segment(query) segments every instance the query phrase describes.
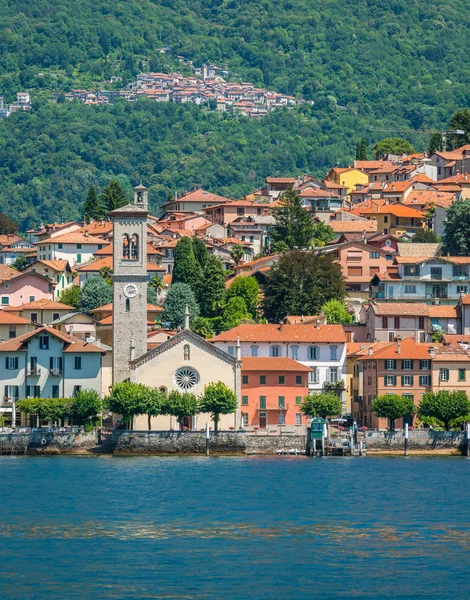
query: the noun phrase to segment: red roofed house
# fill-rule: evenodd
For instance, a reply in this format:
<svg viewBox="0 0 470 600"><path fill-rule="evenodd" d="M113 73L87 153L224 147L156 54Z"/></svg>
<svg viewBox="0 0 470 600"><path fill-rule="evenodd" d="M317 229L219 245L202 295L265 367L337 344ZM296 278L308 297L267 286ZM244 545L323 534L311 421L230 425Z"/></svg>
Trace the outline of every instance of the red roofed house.
<svg viewBox="0 0 470 600"><path fill-rule="evenodd" d="M236 219L241 216L259 216L272 213L269 204L264 204L243 200L239 200L209 207L204 209L207 218L214 222L223 225L227 225Z"/></svg>
<svg viewBox="0 0 470 600"><path fill-rule="evenodd" d="M372 403L377 396L392 394L411 397L417 407L423 394L432 389L431 365L432 357L429 344L417 344L412 337L378 350L371 349L368 354L360 359L363 366L364 393L362 406L361 419L361 424L371 428L384 428L388 426L387 420L376 416L372 409ZM414 417L410 415L402 419L398 419L395 424L396 427L402 427L405 421L412 426Z"/></svg>
<svg viewBox="0 0 470 600"><path fill-rule="evenodd" d="M74 232L44 239L37 243L39 260L67 260L71 266L87 262L92 259L96 251L104 247L108 242L98 237L89 236L87 232L84 233Z"/></svg>
<svg viewBox="0 0 470 600"><path fill-rule="evenodd" d="M341 385L345 378L346 358L346 335L341 325L325 325L315 326L307 324L286 325L264 324L248 324L239 326L215 336L211 341L220 349L235 357L237 338L240 340L242 357L278 357L290 358L303 364L311 369L309 376L309 391L319 391L323 389L325 384L338 384L339 392L344 396Z"/></svg>
<svg viewBox="0 0 470 600"><path fill-rule="evenodd" d="M301 433L308 420L301 412L300 408L303 398L308 392L308 376L310 368L289 358L259 357L244 357L242 361L241 409L241 421L245 429L250 430L256 429L267 430L299 429Z"/></svg>
<svg viewBox="0 0 470 600"><path fill-rule="evenodd" d="M203 212L203 209L212 206L230 202L230 199L224 197L204 190L200 188L187 193L161 206L162 209L166 212L182 211L183 212L189 211L199 213Z"/></svg>
<svg viewBox="0 0 470 600"><path fill-rule="evenodd" d="M8 340L27 333L36 327L29 320L7 311L1 309L0 314L0 342Z"/></svg>
<svg viewBox="0 0 470 600"><path fill-rule="evenodd" d="M23 272L36 272L54 280L55 284L54 297L58 298L64 290L72 286L73 284L73 273L67 260L39 260L27 267Z"/></svg>
<svg viewBox="0 0 470 600"><path fill-rule="evenodd" d="M76 310L74 307L55 301L46 299L42 299L25 303L19 306L10 306L4 310L12 314L18 315L33 323L45 325L66 315Z"/></svg>
<svg viewBox="0 0 470 600"><path fill-rule="evenodd" d="M25 303L43 299L48 300L52 300L54 295L54 283L52 279L44 275L32 272L19 272L4 266L0 271L0 305L4 308L8 306L19 306ZM12 273L6 272L8 268Z"/></svg>

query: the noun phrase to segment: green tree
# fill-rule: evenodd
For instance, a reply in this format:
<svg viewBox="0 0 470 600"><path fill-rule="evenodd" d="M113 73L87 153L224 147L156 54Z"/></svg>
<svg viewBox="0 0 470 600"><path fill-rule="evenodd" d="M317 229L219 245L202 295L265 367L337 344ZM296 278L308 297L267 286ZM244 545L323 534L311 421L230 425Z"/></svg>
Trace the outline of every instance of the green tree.
<svg viewBox="0 0 470 600"><path fill-rule="evenodd" d="M395 424L395 420L416 413L416 408L412 399L407 397L394 394L379 396L373 401L372 408L373 412L380 418L386 418L389 420L390 430L394 430Z"/></svg>
<svg viewBox="0 0 470 600"><path fill-rule="evenodd" d="M16 234L18 230L18 225L10 217L3 213L0 213L0 234L10 235L12 234Z"/></svg>
<svg viewBox="0 0 470 600"><path fill-rule="evenodd" d="M191 326L191 330L198 335L206 339L210 338L214 336L214 330L212 320L207 318L201 317L197 317L192 320Z"/></svg>
<svg viewBox="0 0 470 600"><path fill-rule="evenodd" d="M165 413L167 402L167 394L161 390L147 388L146 393L142 395L142 414L146 414L148 418L148 430L151 431L151 418Z"/></svg>
<svg viewBox="0 0 470 600"><path fill-rule="evenodd" d="M133 419L136 415L144 414L147 407L147 400L149 392L149 388L144 385L127 381L117 383L113 386L109 395L104 399L104 406L110 411L122 417L122 421L128 428L132 429Z"/></svg>
<svg viewBox="0 0 470 600"><path fill-rule="evenodd" d="M112 179L103 189L100 196L100 203L104 212L108 215L112 211L125 206L128 202L124 189L117 179Z"/></svg>
<svg viewBox="0 0 470 600"><path fill-rule="evenodd" d="M59 302L78 309L80 298L80 292L81 294L80 286L72 286L62 291L59 297Z"/></svg>
<svg viewBox="0 0 470 600"><path fill-rule="evenodd" d="M321 310L325 314L326 318L328 324L347 324L352 323L353 319L351 314L348 311L345 305L342 301L335 299L331 299L323 305Z"/></svg>
<svg viewBox="0 0 470 600"><path fill-rule="evenodd" d="M225 276L222 261L218 257L211 255L207 259L203 275L203 285L200 286L198 297L202 315L206 317L214 317L220 314L224 303L226 290L225 287Z"/></svg>
<svg viewBox="0 0 470 600"><path fill-rule="evenodd" d="M444 229L443 241L446 249L452 256L470 256L470 238L469 234L470 228L470 199L460 199L453 202L446 212L446 219Z"/></svg>
<svg viewBox="0 0 470 600"><path fill-rule="evenodd" d="M226 293L226 299L229 300L234 297L240 297L245 301L246 309L251 318L256 318L258 307L260 300L260 290L258 282L253 276L236 276Z"/></svg>
<svg viewBox="0 0 470 600"><path fill-rule="evenodd" d="M357 144L356 151L356 160L364 161L368 160L367 153L367 146L366 142L365 137L362 137L360 142Z"/></svg>
<svg viewBox="0 0 470 600"><path fill-rule="evenodd" d="M214 430L216 434L218 431L218 426L220 419L220 415L229 414L234 413L238 405L237 396L229 387L222 382L216 382L210 383L205 387L204 392L200 400L199 412L206 412L211 414L211 417L214 422Z"/></svg>
<svg viewBox="0 0 470 600"><path fill-rule="evenodd" d="M235 264L235 266L238 266L241 261L242 260L244 255L244 251L243 247L239 244L235 244L232 248L230 252L230 255Z"/></svg>
<svg viewBox="0 0 470 600"><path fill-rule="evenodd" d="M387 138L377 143L372 147L372 151L376 159L383 159L387 155L393 154L391 155L411 154L415 151L413 146L408 141L401 138Z"/></svg>
<svg viewBox="0 0 470 600"><path fill-rule="evenodd" d="M433 133L430 137L427 150L427 153L429 157L433 155L436 151L444 151L443 144L442 135L438 133Z"/></svg>
<svg viewBox="0 0 470 600"><path fill-rule="evenodd" d="M51 421L54 424L60 424L66 418L72 415L72 408L74 399L70 398L29 398L17 402L16 405L17 410L24 414L37 415L39 422L39 424Z"/></svg>
<svg viewBox="0 0 470 600"><path fill-rule="evenodd" d="M175 416L180 426L182 432L184 428L184 419L195 415L199 412L199 401L196 395L187 392L183 393L173 390L169 393L165 410L166 414Z"/></svg>
<svg viewBox="0 0 470 600"><path fill-rule="evenodd" d="M202 270L200 265L194 255L192 242L190 238L185 236L179 240L175 248L174 265L172 279L172 284L181 283L189 285L195 294L198 295L202 280Z"/></svg>
<svg viewBox="0 0 470 600"><path fill-rule="evenodd" d="M112 302L112 289L103 278L98 275L87 278L81 290L79 300L79 305L78 307L81 312L89 313L94 309Z"/></svg>
<svg viewBox="0 0 470 600"><path fill-rule="evenodd" d="M413 236L411 240L412 243L439 243L439 237L434 231L423 228L417 231Z"/></svg>
<svg viewBox="0 0 470 600"><path fill-rule="evenodd" d="M450 422L470 413L470 403L465 391L440 391L438 392L429 392L424 394L421 400L419 407L418 414L420 418L433 417L443 422L446 430L450 429Z"/></svg>
<svg viewBox="0 0 470 600"><path fill-rule="evenodd" d="M263 287L264 294L263 307L266 318L271 322L281 322L288 314L307 315L315 315L319 313L323 305L330 299L344 300L345 294L344 282L340 266L331 255L317 252L311 252L293 251L281 257L277 263L272 267Z"/></svg>
<svg viewBox="0 0 470 600"><path fill-rule="evenodd" d="M88 223L101 219L103 215L103 209L100 202L98 195L94 186L90 185L83 208L82 218Z"/></svg>
<svg viewBox="0 0 470 600"><path fill-rule="evenodd" d="M174 283L169 288L164 305L164 320L169 323L172 328L182 327L184 323L185 308L188 304L191 323L199 314L200 310L194 293L188 284L180 283Z"/></svg>
<svg viewBox="0 0 470 600"><path fill-rule="evenodd" d="M112 270L109 266L105 266L101 268L99 272L99 276L103 278L108 285L112 286Z"/></svg>
<svg viewBox="0 0 470 600"><path fill-rule="evenodd" d="M281 207L274 210L273 213L276 223L271 232L271 237L274 243L281 241L285 243L289 249L298 248L306 248L311 245L314 235L314 222L310 213L306 210L302 204L302 200L297 192L293 188L289 188L281 197L282 203Z"/></svg>
<svg viewBox="0 0 470 600"><path fill-rule="evenodd" d="M81 389L75 393L72 404L72 417L79 419L80 423L84 420L88 422L95 423L102 410L102 402L98 393L92 389Z"/></svg>
<svg viewBox="0 0 470 600"><path fill-rule="evenodd" d="M245 301L242 297L234 296L227 301L223 315L223 321L224 329L231 329L239 325L244 320L250 320L250 316L247 310Z"/></svg>
<svg viewBox="0 0 470 600"><path fill-rule="evenodd" d="M312 229L313 231L313 246L320 247L325 245L334 239L336 235L332 227L329 225L321 221L314 222Z"/></svg>
<svg viewBox="0 0 470 600"><path fill-rule="evenodd" d="M197 237L192 237L192 246L194 255L202 270L204 270L206 265L207 260L209 256L206 246L204 242L201 238Z"/></svg>
<svg viewBox="0 0 470 600"><path fill-rule="evenodd" d="M470 144L470 110L467 108L457 110L450 119L449 124L449 129L453 131L460 130L464 132L464 134L459 134L449 135L447 143L449 149L454 149L463 145Z"/></svg>
<svg viewBox="0 0 470 600"><path fill-rule="evenodd" d="M301 407L301 411L304 415L314 417L321 417L325 419L326 417L340 415L342 412L342 404L341 400L336 393L330 391L328 392L316 392L304 397Z"/></svg>
<svg viewBox="0 0 470 600"><path fill-rule="evenodd" d="M149 286L154 289L158 298L158 294L163 290L163 280L161 277L157 276L153 276L149 282Z"/></svg>
<svg viewBox="0 0 470 600"><path fill-rule="evenodd" d="M27 262L24 256L19 256L14 262L11 266L12 266L12 268L16 270L21 271L27 266Z"/></svg>

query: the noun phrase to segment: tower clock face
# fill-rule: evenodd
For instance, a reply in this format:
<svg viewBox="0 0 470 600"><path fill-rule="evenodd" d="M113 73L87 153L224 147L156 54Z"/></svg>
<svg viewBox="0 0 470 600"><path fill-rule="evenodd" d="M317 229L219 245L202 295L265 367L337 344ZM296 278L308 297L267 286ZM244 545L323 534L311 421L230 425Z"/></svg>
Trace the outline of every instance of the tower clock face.
<svg viewBox="0 0 470 600"><path fill-rule="evenodd" d="M129 283L124 288L124 293L127 298L134 298L137 294L137 287L135 284Z"/></svg>

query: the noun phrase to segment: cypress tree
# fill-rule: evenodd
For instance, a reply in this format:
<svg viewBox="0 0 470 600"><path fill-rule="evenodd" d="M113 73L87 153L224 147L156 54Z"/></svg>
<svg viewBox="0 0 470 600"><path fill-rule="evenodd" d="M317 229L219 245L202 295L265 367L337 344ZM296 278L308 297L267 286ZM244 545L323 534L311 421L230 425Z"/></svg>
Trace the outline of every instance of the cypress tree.
<svg viewBox="0 0 470 600"><path fill-rule="evenodd" d="M202 270L200 265L194 255L192 242L189 237L184 237L178 241L175 249L174 264L172 279L172 283L183 283L188 284L196 295L198 294L202 278Z"/></svg>
<svg viewBox="0 0 470 600"><path fill-rule="evenodd" d="M195 237L192 240L193 252L196 259L200 265L203 270L204 270L209 255L208 254L207 249L204 242L201 238Z"/></svg>
<svg viewBox="0 0 470 600"><path fill-rule="evenodd" d="M368 160L367 151L367 146L366 141L364 137L361 138L360 147L360 156L359 160L364 160L362 161Z"/></svg>
<svg viewBox="0 0 470 600"><path fill-rule="evenodd" d="M127 204L128 200L122 186L118 180L114 179L109 182L109 184L103 188L100 199L103 207L107 214L110 212Z"/></svg>
<svg viewBox="0 0 470 600"><path fill-rule="evenodd" d="M208 257L203 276L203 284L200 288L199 301L201 312L204 317L217 317L224 302L225 294L225 279L223 266L220 258L212 255Z"/></svg>
<svg viewBox="0 0 470 600"><path fill-rule="evenodd" d="M282 206L273 212L276 220L276 224L271 233L272 241L277 242L283 241L290 250L295 247L302 248L310 247L314 234L314 222L310 213L302 206L302 200L294 189L290 187L282 196Z"/></svg>
<svg viewBox="0 0 470 600"><path fill-rule="evenodd" d="M91 184L88 190L87 195L83 208L83 219L88 223L95 220L99 220L102 216L103 212L98 195L94 186Z"/></svg>

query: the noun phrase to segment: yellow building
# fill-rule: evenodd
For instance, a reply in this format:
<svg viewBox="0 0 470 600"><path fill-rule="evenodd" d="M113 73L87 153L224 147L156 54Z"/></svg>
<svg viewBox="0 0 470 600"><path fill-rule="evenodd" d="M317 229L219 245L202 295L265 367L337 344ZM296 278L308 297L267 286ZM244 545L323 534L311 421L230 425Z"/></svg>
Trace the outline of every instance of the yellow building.
<svg viewBox="0 0 470 600"><path fill-rule="evenodd" d="M333 168L328 174L326 179L333 181L337 184L347 188L347 194L349 194L356 189L357 184L367 186L369 183L369 176L364 172L355 168Z"/></svg>

